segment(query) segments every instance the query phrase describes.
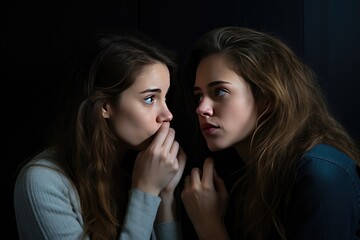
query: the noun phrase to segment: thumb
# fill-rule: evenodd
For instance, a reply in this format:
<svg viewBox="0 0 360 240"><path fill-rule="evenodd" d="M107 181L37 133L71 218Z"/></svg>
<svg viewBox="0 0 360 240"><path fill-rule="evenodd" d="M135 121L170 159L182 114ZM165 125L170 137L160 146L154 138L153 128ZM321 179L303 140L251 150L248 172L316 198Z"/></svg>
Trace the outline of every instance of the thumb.
<svg viewBox="0 0 360 240"><path fill-rule="evenodd" d="M178 172L180 175L181 176L184 170L186 164L187 156L186 154L180 146L179 152L177 156L177 157L179 164L179 170Z"/></svg>
<svg viewBox="0 0 360 240"><path fill-rule="evenodd" d="M216 190L220 196L224 201L226 201L228 197L228 193L224 182L222 178L219 177L215 168L214 169L214 174L213 172L214 180L214 185Z"/></svg>

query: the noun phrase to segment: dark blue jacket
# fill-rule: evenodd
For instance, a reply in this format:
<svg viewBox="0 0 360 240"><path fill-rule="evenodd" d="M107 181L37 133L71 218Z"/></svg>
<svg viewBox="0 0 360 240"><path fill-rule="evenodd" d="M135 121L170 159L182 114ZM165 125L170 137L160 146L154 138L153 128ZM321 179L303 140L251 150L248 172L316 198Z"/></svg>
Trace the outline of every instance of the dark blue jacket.
<svg viewBox="0 0 360 240"><path fill-rule="evenodd" d="M297 175L287 217L287 222L293 239L335 240L349 240L360 239L360 230L359 226L360 218L360 189L359 168L353 160L346 155L335 148L324 144L319 144L309 151L300 161L297 171Z"/></svg>
<svg viewBox="0 0 360 240"><path fill-rule="evenodd" d="M360 170L355 161L340 151L333 147L325 144L319 144L314 147L301 158L297 168L295 182L291 191L289 204L284 217L283 223L291 240L360 240L360 229L359 225L360 221ZM235 216L233 211L236 198L230 198L228 210L226 214L226 221L229 227L234 221ZM240 229L236 229L231 235L231 239L244 239L242 234ZM269 240L276 240L280 238L274 227L270 235ZM227 181L229 187L241 174L240 172L238 176L233 175L233 180Z"/></svg>

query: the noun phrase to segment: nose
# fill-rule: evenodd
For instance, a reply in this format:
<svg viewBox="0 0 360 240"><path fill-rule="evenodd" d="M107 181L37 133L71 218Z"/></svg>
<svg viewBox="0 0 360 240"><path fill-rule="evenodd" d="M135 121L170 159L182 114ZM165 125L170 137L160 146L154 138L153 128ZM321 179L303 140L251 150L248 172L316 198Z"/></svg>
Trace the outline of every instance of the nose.
<svg viewBox="0 0 360 240"><path fill-rule="evenodd" d="M196 109L196 113L201 116L205 117L208 116L212 116L213 114L213 108L211 102L211 100L205 97L203 97L199 103Z"/></svg>
<svg viewBox="0 0 360 240"><path fill-rule="evenodd" d="M160 114L157 116L156 121L159 123L165 122L169 122L173 119L173 115L172 114L168 108L166 104L165 103L161 110Z"/></svg>

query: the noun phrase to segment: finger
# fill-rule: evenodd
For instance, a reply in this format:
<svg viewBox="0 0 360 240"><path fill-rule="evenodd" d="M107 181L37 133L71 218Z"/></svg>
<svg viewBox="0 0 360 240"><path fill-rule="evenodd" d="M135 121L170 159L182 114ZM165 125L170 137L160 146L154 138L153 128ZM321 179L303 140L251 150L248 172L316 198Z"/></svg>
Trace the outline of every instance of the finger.
<svg viewBox="0 0 360 240"><path fill-rule="evenodd" d="M161 147L162 147L165 153L169 152L170 154L171 149L173 146L175 147L175 152L172 152L173 154L175 153L175 155L172 155L175 157L178 151L178 146L175 145L179 145L176 142L174 146L175 138L175 130L173 128L169 128L168 131L168 132L163 142Z"/></svg>
<svg viewBox="0 0 360 240"><path fill-rule="evenodd" d="M156 134L150 146L157 148L162 146L168 134L170 126L170 123L168 122L164 122L160 127L156 133Z"/></svg>
<svg viewBox="0 0 360 240"><path fill-rule="evenodd" d="M211 158L207 158L204 162L203 166L203 170L202 181L204 183L213 184L213 176L214 164L214 160Z"/></svg>
<svg viewBox="0 0 360 240"><path fill-rule="evenodd" d="M185 152L181 146L179 144L179 149L177 157L180 158L184 158L186 161L187 156Z"/></svg>
<svg viewBox="0 0 360 240"><path fill-rule="evenodd" d="M175 159L176 162L177 160L178 168L178 169L173 179L173 181L176 181L176 185L179 182L184 171L186 162L186 156L184 152L182 154L181 152L182 150L180 146L179 147L180 150Z"/></svg>
<svg viewBox="0 0 360 240"><path fill-rule="evenodd" d="M168 147L170 147L169 154L169 158L174 159L176 159L178 154L180 145L179 144L177 141L173 141L170 146L168 146L164 147L164 151L168 151L167 148ZM169 139L165 140L168 141L172 141ZM170 143L164 143L165 145Z"/></svg>
<svg viewBox="0 0 360 240"><path fill-rule="evenodd" d="M180 172L181 176L185 168L187 157L185 153L179 144L179 150L177 156L177 157L179 164L179 168L178 172Z"/></svg>
<svg viewBox="0 0 360 240"><path fill-rule="evenodd" d="M191 183L194 184L200 184L201 180L201 170L198 168L196 167L192 169L191 172Z"/></svg>
<svg viewBox="0 0 360 240"><path fill-rule="evenodd" d="M184 185L185 187L191 185L191 177L192 176L188 175L184 178Z"/></svg>

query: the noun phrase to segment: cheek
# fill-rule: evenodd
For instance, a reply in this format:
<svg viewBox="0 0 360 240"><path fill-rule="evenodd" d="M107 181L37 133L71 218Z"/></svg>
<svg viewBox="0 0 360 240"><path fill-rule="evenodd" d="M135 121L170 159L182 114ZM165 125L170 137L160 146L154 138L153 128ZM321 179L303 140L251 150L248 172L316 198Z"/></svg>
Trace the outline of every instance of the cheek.
<svg viewBox="0 0 360 240"><path fill-rule="evenodd" d="M113 119L113 121L118 137L123 140L129 144L134 146L140 144L144 141L150 137L158 130L159 126L151 115L147 114L148 115L135 112L128 112L127 114L123 114Z"/></svg>
<svg viewBox="0 0 360 240"><path fill-rule="evenodd" d="M255 106L252 101L246 101L240 102L242 101L238 102L235 102L237 103L231 105L230 104L228 108L223 108L222 110L224 115L227 116L225 121L227 122L226 126L230 127L233 131L235 133L243 135L247 135L249 134L255 129L256 123L257 114Z"/></svg>

